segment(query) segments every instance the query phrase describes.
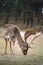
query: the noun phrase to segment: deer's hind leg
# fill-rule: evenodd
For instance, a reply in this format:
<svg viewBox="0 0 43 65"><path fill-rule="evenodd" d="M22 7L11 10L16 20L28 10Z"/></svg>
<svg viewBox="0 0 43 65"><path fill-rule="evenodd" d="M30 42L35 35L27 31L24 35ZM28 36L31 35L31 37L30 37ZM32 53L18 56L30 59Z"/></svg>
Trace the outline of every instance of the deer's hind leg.
<svg viewBox="0 0 43 65"><path fill-rule="evenodd" d="M4 38L6 43L5 47L5 51L4 54L8 53L7 52L7 46L9 39L5 38Z"/></svg>

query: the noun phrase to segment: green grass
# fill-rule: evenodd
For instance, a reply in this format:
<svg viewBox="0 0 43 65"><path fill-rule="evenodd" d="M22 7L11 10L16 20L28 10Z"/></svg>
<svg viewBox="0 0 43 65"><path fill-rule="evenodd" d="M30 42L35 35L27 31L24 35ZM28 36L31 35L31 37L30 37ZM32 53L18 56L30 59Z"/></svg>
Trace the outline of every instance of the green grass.
<svg viewBox="0 0 43 65"><path fill-rule="evenodd" d="M9 60L6 59L6 60L0 60L0 65L43 65L43 56L39 56L37 57L37 56L35 57L35 56L28 57L28 60L27 61L14 61L14 60L11 60L11 58ZM25 59L27 58L25 57ZM20 59L18 58L18 60ZM7 56L7 55L6 55ZM15 58L15 57L14 58ZM24 58L24 57L23 57ZM16 58L17 59L17 58ZM22 58L21 59L22 59Z"/></svg>

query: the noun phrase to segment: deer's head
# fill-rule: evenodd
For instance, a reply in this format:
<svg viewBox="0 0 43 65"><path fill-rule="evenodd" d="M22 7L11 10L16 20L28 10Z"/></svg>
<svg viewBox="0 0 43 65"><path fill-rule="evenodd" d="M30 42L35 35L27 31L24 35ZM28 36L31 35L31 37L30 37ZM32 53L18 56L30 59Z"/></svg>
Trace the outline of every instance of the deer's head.
<svg viewBox="0 0 43 65"><path fill-rule="evenodd" d="M28 49L29 48L31 47L26 43L25 43L23 48L22 49L24 55L27 55Z"/></svg>

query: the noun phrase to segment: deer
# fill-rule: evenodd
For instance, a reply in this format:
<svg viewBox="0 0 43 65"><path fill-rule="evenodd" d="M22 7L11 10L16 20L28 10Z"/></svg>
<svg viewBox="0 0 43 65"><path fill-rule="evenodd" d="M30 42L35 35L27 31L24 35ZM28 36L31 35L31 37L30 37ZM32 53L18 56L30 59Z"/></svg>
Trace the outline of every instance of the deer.
<svg viewBox="0 0 43 65"><path fill-rule="evenodd" d="M6 42L5 51L6 54L7 47L7 43L9 40L10 38L10 48L12 54L13 52L11 44L11 40L13 43L13 48L16 40L17 39L18 44L22 51L24 55L27 55L28 48L30 48L30 44L29 46L28 43L23 40L20 33L19 28L18 26L12 25L11 26L7 24L8 26L9 27L4 27L6 30L4 34L5 35L7 35L8 36L9 34L9 38L4 38Z"/></svg>

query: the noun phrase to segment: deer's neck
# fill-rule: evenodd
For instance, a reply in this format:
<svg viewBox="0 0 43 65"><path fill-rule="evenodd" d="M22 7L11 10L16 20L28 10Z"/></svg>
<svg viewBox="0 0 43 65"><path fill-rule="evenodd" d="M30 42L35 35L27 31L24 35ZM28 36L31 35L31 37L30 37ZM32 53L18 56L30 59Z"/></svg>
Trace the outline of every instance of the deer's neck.
<svg viewBox="0 0 43 65"><path fill-rule="evenodd" d="M19 32L16 36L18 43L21 48L24 46L24 42Z"/></svg>

